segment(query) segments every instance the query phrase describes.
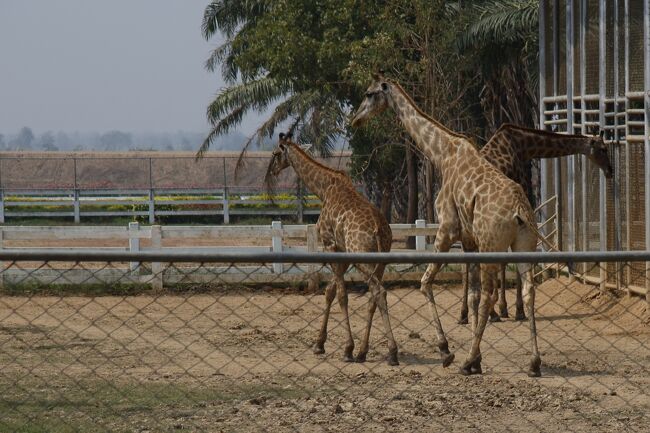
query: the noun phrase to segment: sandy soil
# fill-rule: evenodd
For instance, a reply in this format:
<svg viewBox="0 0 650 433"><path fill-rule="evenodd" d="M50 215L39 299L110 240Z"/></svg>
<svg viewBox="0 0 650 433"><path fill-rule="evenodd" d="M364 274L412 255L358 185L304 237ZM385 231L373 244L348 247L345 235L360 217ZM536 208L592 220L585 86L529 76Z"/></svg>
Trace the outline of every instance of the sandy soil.
<svg viewBox="0 0 650 433"><path fill-rule="evenodd" d="M64 420L67 426L94 426L93 431L208 431L212 432L287 431L314 432L359 430L375 432L448 431L584 432L599 431L650 431L650 328L643 324L644 304L640 299L599 295L593 287L552 279L539 288L537 300L539 342L543 357L542 378L532 379L525 375L528 357L528 325L510 320L488 326L482 347L484 376L462 377L457 369L469 350L470 330L456 323L461 293L457 286L437 291L444 327L457 358L450 368L443 370L436 352L436 339L423 298L415 288L394 288L389 294L391 320L400 350L400 366L390 368L383 361L387 348L378 316L375 321L368 360L364 365L342 362L343 329L338 304L333 307L326 355L315 356L310 349L319 324L324 296L290 289L226 289L192 293L126 297L0 297L0 414L0 432L24 423L37 426ZM351 296L352 328L358 343L364 325L366 297Z"/></svg>

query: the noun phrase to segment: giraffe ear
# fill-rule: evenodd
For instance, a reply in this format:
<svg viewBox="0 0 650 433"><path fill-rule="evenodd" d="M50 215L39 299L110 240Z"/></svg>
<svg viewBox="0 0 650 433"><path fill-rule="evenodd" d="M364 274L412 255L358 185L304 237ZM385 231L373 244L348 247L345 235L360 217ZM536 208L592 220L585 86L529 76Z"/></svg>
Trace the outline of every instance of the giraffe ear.
<svg viewBox="0 0 650 433"><path fill-rule="evenodd" d="M302 150L306 152L310 149L312 148L312 144L304 144L300 146Z"/></svg>

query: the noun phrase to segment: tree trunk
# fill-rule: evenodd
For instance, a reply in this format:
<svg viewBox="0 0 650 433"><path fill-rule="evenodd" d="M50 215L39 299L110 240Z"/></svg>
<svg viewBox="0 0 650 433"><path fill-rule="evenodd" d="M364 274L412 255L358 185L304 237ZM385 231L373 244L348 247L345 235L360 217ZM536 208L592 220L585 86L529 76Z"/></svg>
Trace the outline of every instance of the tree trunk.
<svg viewBox="0 0 650 433"><path fill-rule="evenodd" d="M406 223L414 223L418 216L418 186L417 163L417 158L411 146L407 144L406 151L406 160L408 183L408 199ZM406 249L415 249L415 236L406 237Z"/></svg>

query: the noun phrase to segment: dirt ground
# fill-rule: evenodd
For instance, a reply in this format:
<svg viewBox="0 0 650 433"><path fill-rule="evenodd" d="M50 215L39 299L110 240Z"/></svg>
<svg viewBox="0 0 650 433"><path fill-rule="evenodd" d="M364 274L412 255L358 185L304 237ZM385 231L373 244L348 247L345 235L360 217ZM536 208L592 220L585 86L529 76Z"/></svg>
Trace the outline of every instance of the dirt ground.
<svg viewBox="0 0 650 433"><path fill-rule="evenodd" d="M644 302L635 297L600 295L593 287L561 280L549 280L538 289L537 308L539 344L542 354L542 378L528 378L525 373L529 358L528 323L510 320L488 325L482 347L484 375L464 377L457 371L468 351L471 333L467 326L456 324L461 293L458 287L444 286L435 292L455 362L445 370L440 363L428 309L416 287L393 288L388 295L392 324L400 350L400 366L390 367L383 361L387 348L378 314L374 322L370 353L365 364L342 362L344 335L340 311L335 300L325 355L314 355L310 349L318 328L324 300L322 294L303 293L294 288L218 290L202 293L143 295L131 297L0 297L0 431L58 432L79 431L340 432L482 431L531 432L650 431L650 328L643 324ZM350 295L353 332L358 345L364 325L367 296Z"/></svg>

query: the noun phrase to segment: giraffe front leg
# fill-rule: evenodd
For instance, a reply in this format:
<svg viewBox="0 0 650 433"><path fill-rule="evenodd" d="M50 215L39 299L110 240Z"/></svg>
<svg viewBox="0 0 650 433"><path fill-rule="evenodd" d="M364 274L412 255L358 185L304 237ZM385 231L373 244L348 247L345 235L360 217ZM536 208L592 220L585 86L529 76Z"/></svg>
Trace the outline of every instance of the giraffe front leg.
<svg viewBox="0 0 650 433"><path fill-rule="evenodd" d="M388 343L388 354L387 361L389 365L394 366L399 365L398 356L398 350L392 330L388 313L386 290L379 280L373 275L369 281L371 292L374 302L378 306L383 322L385 335Z"/></svg>
<svg viewBox="0 0 650 433"><path fill-rule="evenodd" d="M501 311L504 307L507 315L507 305L505 305L506 300L505 297L505 269L506 271L505 264L500 266L500 274L493 276L494 282L495 292L500 297L498 298ZM490 316L489 318L490 322L501 322L501 316L496 311L494 307L490 311Z"/></svg>
<svg viewBox="0 0 650 433"><path fill-rule="evenodd" d="M367 354L369 349L369 340L372 324L373 317L377 306L374 296L371 294L368 304L368 313L367 317L365 333L364 333L359 352L355 358L356 362L362 363L366 361Z"/></svg>
<svg viewBox="0 0 650 433"><path fill-rule="evenodd" d="M455 355L449 351L449 347L447 339L443 330L439 315L437 309L433 292L432 284L442 264L438 263L432 263L427 268L421 280L421 285L420 290L427 300L429 305L433 323L436 330L439 350L442 361L443 367L447 367L453 362ZM438 232L434 245L434 251L447 252L454 240L447 234L450 233L441 227Z"/></svg>
<svg viewBox="0 0 650 433"><path fill-rule="evenodd" d="M533 283L532 266L531 264L520 264L518 267L519 273L523 282L523 296L528 316L530 330L531 352L531 359L528 372L528 376L533 377L541 377L541 358L539 352L537 341L536 325L534 308L535 300L535 287Z"/></svg>
<svg viewBox="0 0 650 433"><path fill-rule="evenodd" d="M346 362L354 362L353 354L354 346L354 342L351 330L348 307L348 296L343 279L337 276L337 280L336 284L337 288L337 295L340 307L343 314L344 322L346 327L347 339L344 351L344 356L343 360Z"/></svg>
<svg viewBox="0 0 650 433"><path fill-rule="evenodd" d="M469 311L468 307L469 285L469 265L464 263L463 268L463 291L462 300L461 311L459 319L457 323L460 324L468 324L468 311Z"/></svg>
<svg viewBox="0 0 650 433"><path fill-rule="evenodd" d="M328 284L325 289L325 306L323 316L319 333L318 337L314 345L313 350L314 354L321 354L325 353L324 345L327 338L327 333L328 321L332 303L336 294L336 280L332 279Z"/></svg>
<svg viewBox="0 0 650 433"><path fill-rule="evenodd" d="M499 314L501 318L509 318L508 307L507 309L506 288L506 265L504 264L501 271L501 281L499 297Z"/></svg>
<svg viewBox="0 0 650 433"><path fill-rule="evenodd" d="M526 316L524 312L524 302L522 294L522 278L519 274L516 281L517 286L516 287L516 308L515 321L521 321L526 320Z"/></svg>
<svg viewBox="0 0 650 433"><path fill-rule="evenodd" d="M481 264L480 269L481 297L478 312L478 319L474 328L474 332L471 349L466 360L461 367L460 371L463 375L478 374L482 373L481 363L482 359L480 345L482 338L488 319L490 310L493 308L497 298L494 285L494 276L499 270L499 266L491 264Z"/></svg>

